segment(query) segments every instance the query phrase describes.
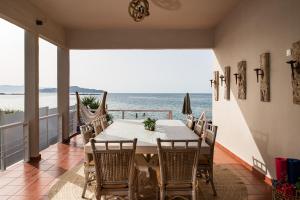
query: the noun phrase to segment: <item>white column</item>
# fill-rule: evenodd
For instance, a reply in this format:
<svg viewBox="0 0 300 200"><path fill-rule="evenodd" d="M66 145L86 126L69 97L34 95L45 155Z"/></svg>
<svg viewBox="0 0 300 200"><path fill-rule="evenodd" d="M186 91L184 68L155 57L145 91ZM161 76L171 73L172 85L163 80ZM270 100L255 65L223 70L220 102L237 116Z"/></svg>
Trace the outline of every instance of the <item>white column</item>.
<svg viewBox="0 0 300 200"><path fill-rule="evenodd" d="M39 38L37 34L25 30L25 121L28 122L29 128L29 149L30 159L40 159L39 148Z"/></svg>
<svg viewBox="0 0 300 200"><path fill-rule="evenodd" d="M60 137L62 142L68 142L69 136L69 91L70 69L69 53L69 49L66 49L58 47L57 50L57 74L58 72L57 81L58 79L57 83L58 91L57 89L58 105L58 111L59 113L62 117L62 126L61 135Z"/></svg>

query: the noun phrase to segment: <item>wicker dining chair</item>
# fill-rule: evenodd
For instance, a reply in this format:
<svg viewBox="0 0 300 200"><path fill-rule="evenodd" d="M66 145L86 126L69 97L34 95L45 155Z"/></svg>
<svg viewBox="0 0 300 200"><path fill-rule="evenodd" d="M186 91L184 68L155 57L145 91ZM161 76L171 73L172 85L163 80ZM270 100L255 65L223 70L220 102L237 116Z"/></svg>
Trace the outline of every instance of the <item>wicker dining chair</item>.
<svg viewBox="0 0 300 200"><path fill-rule="evenodd" d="M206 121L204 120L199 119L197 122L198 123L195 123L194 129L194 133L198 135L200 137L202 137L203 133L203 129L204 130L206 125Z"/></svg>
<svg viewBox="0 0 300 200"><path fill-rule="evenodd" d="M201 138L198 140L165 140L157 139L158 148L159 164L159 169L157 172L158 183L160 190L160 199L163 200L170 196L173 198L179 197L184 199L188 199L183 196L191 195L193 200L197 200L197 196L198 188L196 176L197 174L197 168L201 146Z"/></svg>
<svg viewBox="0 0 300 200"><path fill-rule="evenodd" d="M95 180L95 167L92 154L85 154L84 170L85 178L84 189L83 187L82 198L86 197L85 196L85 194L88 184ZM88 143L91 138L94 138L93 127L92 129L91 125L82 125L84 126L80 126L80 132L82 136L82 140L84 145Z"/></svg>
<svg viewBox="0 0 300 200"><path fill-rule="evenodd" d="M90 140L93 153L93 157L95 162L96 176L96 199L100 200L103 195L106 197L107 195L118 196L118 198L123 198L120 196L128 196L129 200L135 199L136 195L135 194L136 172L134 164L135 160L135 155L137 139L132 140L128 141L97 141L94 139Z"/></svg>
<svg viewBox="0 0 300 200"><path fill-rule="evenodd" d="M95 134L96 135L100 134L103 130L102 125L101 119L102 118L98 117L96 119L91 122L91 123L93 126Z"/></svg>
<svg viewBox="0 0 300 200"><path fill-rule="evenodd" d="M109 125L108 121L107 120L107 116L105 115L103 115L99 117L101 122L101 125L103 130L107 128Z"/></svg>
<svg viewBox="0 0 300 200"><path fill-rule="evenodd" d="M198 174L204 174L206 179L207 183L210 183L213 191L214 196L218 195L217 194L214 183L213 163L214 157L214 149L217 132L218 127L211 124L207 123L206 129L205 129L203 134L204 134L205 141L210 147L210 149L209 154L204 154L199 156L198 169Z"/></svg>
<svg viewBox="0 0 300 200"><path fill-rule="evenodd" d="M194 116L192 115L187 115L186 124L187 127L193 130L194 128L195 123L194 120Z"/></svg>

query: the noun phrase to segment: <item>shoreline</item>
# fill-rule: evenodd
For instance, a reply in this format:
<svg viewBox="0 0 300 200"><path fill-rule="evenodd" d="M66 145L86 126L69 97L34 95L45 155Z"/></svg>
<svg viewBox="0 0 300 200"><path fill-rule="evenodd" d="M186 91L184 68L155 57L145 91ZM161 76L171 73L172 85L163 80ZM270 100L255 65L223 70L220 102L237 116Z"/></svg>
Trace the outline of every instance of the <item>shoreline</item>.
<svg viewBox="0 0 300 200"><path fill-rule="evenodd" d="M115 93L113 92L109 94L187 94L185 93L167 93L169 92L161 93L150 93L152 92L146 93L131 93L133 92L127 93L123 93L115 92L117 93ZM25 95L24 93L0 93L0 96L14 95L18 96ZM81 95L100 95L103 93L78 93ZM188 93L191 94L205 94L212 95L212 93L202 92L198 92L200 93ZM57 93L51 93L43 92L39 94L53 94L57 95ZM69 93L69 95L77 95L74 93Z"/></svg>

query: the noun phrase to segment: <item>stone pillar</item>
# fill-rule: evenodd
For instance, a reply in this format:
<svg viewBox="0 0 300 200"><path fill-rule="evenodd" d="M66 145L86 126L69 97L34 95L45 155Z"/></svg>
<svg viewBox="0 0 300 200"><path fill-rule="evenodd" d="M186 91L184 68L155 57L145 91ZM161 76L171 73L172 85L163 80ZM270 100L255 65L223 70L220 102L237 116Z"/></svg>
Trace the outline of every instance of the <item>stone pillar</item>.
<svg viewBox="0 0 300 200"><path fill-rule="evenodd" d="M31 160L40 159L39 148L39 39L38 34L27 31L25 31L25 38L24 36L25 42L25 83L25 115L24 117L26 122L28 122L29 130L29 155Z"/></svg>
<svg viewBox="0 0 300 200"><path fill-rule="evenodd" d="M57 79L57 83L58 91L57 89L58 105L58 112L62 118L62 126L60 136L62 142L68 142L69 138L69 92L70 76L70 72L69 49L66 49L58 47L57 50L57 72L58 74Z"/></svg>

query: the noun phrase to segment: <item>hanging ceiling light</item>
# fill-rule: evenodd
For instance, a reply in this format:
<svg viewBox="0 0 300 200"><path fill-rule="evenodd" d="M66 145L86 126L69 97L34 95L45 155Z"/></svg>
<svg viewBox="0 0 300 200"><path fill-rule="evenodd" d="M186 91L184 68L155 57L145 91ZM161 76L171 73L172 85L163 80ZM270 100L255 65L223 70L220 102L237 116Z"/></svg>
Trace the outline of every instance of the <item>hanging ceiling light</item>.
<svg viewBox="0 0 300 200"><path fill-rule="evenodd" d="M145 17L150 15L149 10L149 4L147 0L132 0L129 4L129 9L128 7L129 14L134 20L134 21L138 22L142 21Z"/></svg>

